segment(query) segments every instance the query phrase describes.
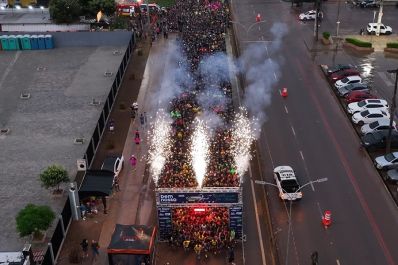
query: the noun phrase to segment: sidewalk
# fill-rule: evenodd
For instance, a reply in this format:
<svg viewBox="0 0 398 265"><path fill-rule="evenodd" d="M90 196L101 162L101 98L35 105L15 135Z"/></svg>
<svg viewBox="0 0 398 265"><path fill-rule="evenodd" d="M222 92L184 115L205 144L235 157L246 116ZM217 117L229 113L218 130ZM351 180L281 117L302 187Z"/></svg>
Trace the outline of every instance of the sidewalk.
<svg viewBox="0 0 398 265"><path fill-rule="evenodd" d="M114 194L108 198L107 206L108 214L103 214L103 209L99 208L99 212L96 216L89 217L85 220L72 221L66 238L59 256L57 264L70 264L69 259L69 255L72 250L76 248L81 252L80 243L84 238L98 241L100 246L100 254L96 262L92 262L92 255L89 247L89 257L83 260L82 264L108 264L106 249L109 243L116 223L125 224L149 224L152 207L143 213L145 215L145 221L136 220L139 207L139 203L143 185L145 166L145 162L143 158L143 143L139 145L135 145L132 140L136 129L139 128L139 119L138 114L135 120L131 120L129 107L132 102L136 101L140 90L141 84L150 50L149 40L143 40L137 43L137 47L131 58L124 77L111 114L111 118L115 121L115 133L105 132L103 139L99 146L92 168L97 170L106 156L110 154L123 154L125 159L124 167L121 173L120 186L121 191ZM133 170L128 160L132 153L138 158L137 166ZM141 139L145 139L146 135L140 131ZM137 54L140 49L142 51L142 55Z"/></svg>

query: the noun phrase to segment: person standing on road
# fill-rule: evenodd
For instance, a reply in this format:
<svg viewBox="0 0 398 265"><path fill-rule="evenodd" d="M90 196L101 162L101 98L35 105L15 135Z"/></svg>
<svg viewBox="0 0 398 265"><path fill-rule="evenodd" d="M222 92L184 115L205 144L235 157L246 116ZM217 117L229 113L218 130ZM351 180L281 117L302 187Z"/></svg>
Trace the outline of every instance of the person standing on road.
<svg viewBox="0 0 398 265"><path fill-rule="evenodd" d="M93 240L92 240L91 244L91 248L93 256L93 257L92 261L95 262L97 258L97 257L99 254L99 245L97 241Z"/></svg>
<svg viewBox="0 0 398 265"><path fill-rule="evenodd" d="M80 243L83 253L83 258L87 258L88 256L88 245L89 247L88 241L87 239L83 239L81 243Z"/></svg>
<svg viewBox="0 0 398 265"><path fill-rule="evenodd" d="M136 130L135 135L134 141L136 145L139 145L140 143L140 135L138 130Z"/></svg>
<svg viewBox="0 0 398 265"><path fill-rule="evenodd" d="M140 123L143 128L145 125L145 118L143 114L144 113L141 113L140 118Z"/></svg>
<svg viewBox="0 0 398 265"><path fill-rule="evenodd" d="M135 167L137 163L137 160L135 156L133 155L132 154L129 160L132 167Z"/></svg>

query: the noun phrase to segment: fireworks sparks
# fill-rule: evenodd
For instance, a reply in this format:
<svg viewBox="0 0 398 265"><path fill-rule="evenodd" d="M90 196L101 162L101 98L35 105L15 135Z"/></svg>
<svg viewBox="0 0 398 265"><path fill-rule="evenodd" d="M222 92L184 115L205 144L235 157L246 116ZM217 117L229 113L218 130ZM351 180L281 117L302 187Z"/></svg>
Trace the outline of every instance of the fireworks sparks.
<svg viewBox="0 0 398 265"><path fill-rule="evenodd" d="M242 178L248 167L252 156L250 152L251 145L255 138L255 131L254 129L255 121L251 120L247 117L247 112L245 108L241 108L239 113L236 114L232 131L232 139L231 150L234 160L237 174L238 174L242 183Z"/></svg>
<svg viewBox="0 0 398 265"><path fill-rule="evenodd" d="M204 179L209 161L209 140L208 129L206 125L202 120L196 119L195 126L195 130L192 136L191 145L191 158L193 169L195 173L196 179L199 185L197 186L201 187Z"/></svg>
<svg viewBox="0 0 398 265"><path fill-rule="evenodd" d="M156 185L157 184L159 177L164 166L166 161L170 154L170 135L171 129L170 122L168 116L161 108L156 115L156 119L152 127L152 132L150 140L149 138L150 144L149 155L150 171L154 181Z"/></svg>

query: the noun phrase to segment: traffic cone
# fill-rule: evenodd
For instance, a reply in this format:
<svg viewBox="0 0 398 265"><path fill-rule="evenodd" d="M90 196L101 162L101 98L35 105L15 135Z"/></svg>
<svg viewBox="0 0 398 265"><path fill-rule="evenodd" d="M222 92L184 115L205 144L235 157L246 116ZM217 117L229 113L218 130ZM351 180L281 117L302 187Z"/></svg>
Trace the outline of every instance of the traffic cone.
<svg viewBox="0 0 398 265"><path fill-rule="evenodd" d="M258 13L256 17L256 22L260 22L261 20L261 15Z"/></svg>
<svg viewBox="0 0 398 265"><path fill-rule="evenodd" d="M287 88L283 88L282 87L281 96L285 98L289 95L288 94Z"/></svg>
<svg viewBox="0 0 398 265"><path fill-rule="evenodd" d="M331 212L330 210L326 210L324 213L323 217L322 218L322 223L326 229L327 228L331 225L332 220L331 222Z"/></svg>

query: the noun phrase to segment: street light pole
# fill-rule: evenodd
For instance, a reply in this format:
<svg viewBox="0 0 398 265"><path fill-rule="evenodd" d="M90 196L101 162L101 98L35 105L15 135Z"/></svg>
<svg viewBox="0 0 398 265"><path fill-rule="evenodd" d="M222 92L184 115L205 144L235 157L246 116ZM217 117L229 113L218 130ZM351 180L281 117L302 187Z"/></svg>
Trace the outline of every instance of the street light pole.
<svg viewBox="0 0 398 265"><path fill-rule="evenodd" d="M391 145L392 127L393 121L396 105L397 84L398 81L398 68L394 70L387 70L388 73L395 73L395 83L393 95L392 104L390 115L390 120L388 134L386 149L386 154L390 153L391 149Z"/></svg>
<svg viewBox="0 0 398 265"><path fill-rule="evenodd" d="M285 192L289 197L289 204L288 223L288 234L286 247L286 251L285 264L288 265L288 258L290 241L291 227L291 216L292 202L293 196L300 192L303 188L314 183L318 183L325 182L329 179L327 178L321 178L314 180L310 181L303 185L299 187L299 189L293 193L293 195L292 195L288 193L282 188L283 192ZM254 182L257 184L263 185L267 185L279 188L276 184L268 182L256 180Z"/></svg>

